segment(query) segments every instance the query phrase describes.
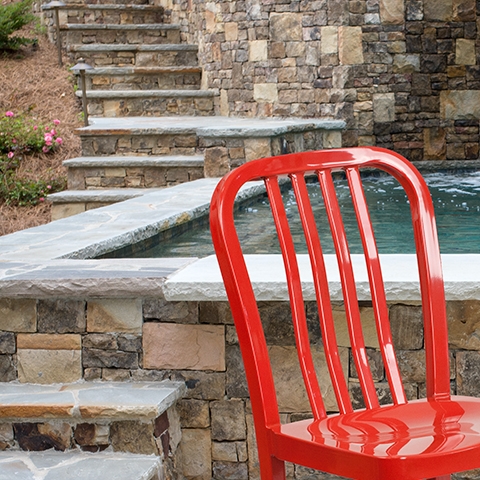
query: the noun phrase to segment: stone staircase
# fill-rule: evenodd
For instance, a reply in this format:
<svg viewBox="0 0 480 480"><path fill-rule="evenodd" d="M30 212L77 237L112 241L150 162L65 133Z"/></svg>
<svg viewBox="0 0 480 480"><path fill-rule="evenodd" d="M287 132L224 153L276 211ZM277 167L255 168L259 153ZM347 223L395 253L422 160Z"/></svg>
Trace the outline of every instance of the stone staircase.
<svg viewBox="0 0 480 480"><path fill-rule="evenodd" d="M136 117L150 117L154 125L155 118L175 115L194 116L209 116L214 114L214 102L215 92L201 89L202 70L197 61L198 46L180 43L180 26L171 23L163 8L157 5L141 4L129 0L128 4L122 3L70 4L59 8L61 42L72 64L82 58L94 68L86 72L86 91L91 127L78 130L83 144L83 156L65 161L68 172L68 191L49 197L53 203L52 220L134 197L145 193L145 189L160 188L203 177L203 156L197 152L197 139L181 138L174 140L178 147L172 155L153 144L147 128L137 132L134 141L121 141L114 147L110 133L96 135L95 118L124 118L124 122L116 125L116 133L123 140L137 123ZM81 99L83 86L80 79L76 95ZM52 12L46 11L52 24Z"/></svg>
<svg viewBox="0 0 480 480"><path fill-rule="evenodd" d="M0 467L0 480L37 480L46 478L50 480L96 479L135 480L164 480L175 475L174 455L181 436L179 423L174 404L184 394L185 387L184 383L163 381L155 383L94 383L90 382L56 385L45 385L6 383L2 385L0 396Z"/></svg>
<svg viewBox="0 0 480 480"><path fill-rule="evenodd" d="M202 89L202 69L198 62L198 46L182 43L179 25L172 24L167 11L160 6L118 0L116 4L69 4L59 9L61 40L71 63L82 59L94 68L86 71L86 90L90 126L78 130L82 143L82 156L65 161L68 172L68 190L51 196L53 220L141 195L156 189L196 180L205 176L220 177L230 169L253 158L326 146L340 146L338 134L343 126L342 122L323 123L291 120L285 128L285 122L269 119L262 122L218 116L220 101L216 91ZM83 85L79 84L76 95L81 98ZM53 19L51 15L50 24L53 39Z"/></svg>

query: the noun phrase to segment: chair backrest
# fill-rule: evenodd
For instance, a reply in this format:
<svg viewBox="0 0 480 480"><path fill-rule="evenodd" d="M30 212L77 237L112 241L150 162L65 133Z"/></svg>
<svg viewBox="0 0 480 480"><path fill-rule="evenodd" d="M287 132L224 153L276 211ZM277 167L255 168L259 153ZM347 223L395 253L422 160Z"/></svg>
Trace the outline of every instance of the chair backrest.
<svg viewBox="0 0 480 480"><path fill-rule="evenodd" d="M324 257L305 177L316 175L325 207L339 269L352 352L366 408L377 408L379 404L365 346L351 256L333 179L332 172L343 171L347 180L357 221L367 269L379 344L393 401L396 405L407 402L394 350L379 256L359 168L379 169L394 177L405 190L410 205L419 274L424 324L427 394L429 398L449 398L450 392L448 347L444 290L439 249L433 207L428 189L420 173L403 157L386 149L361 147L297 153L251 161L232 171L221 180L212 199L210 216L212 237L234 319L244 362L254 413L263 416L266 425L279 423L277 402L267 346L254 293L234 223L234 202L238 191L245 182L262 179L265 185L281 249L288 287L292 319L299 361L312 412L316 419L325 418L326 412L311 352L297 255L282 197L279 179L288 176L292 186L310 260L317 302L322 340L332 384L340 413L353 411L347 383L340 361Z"/></svg>

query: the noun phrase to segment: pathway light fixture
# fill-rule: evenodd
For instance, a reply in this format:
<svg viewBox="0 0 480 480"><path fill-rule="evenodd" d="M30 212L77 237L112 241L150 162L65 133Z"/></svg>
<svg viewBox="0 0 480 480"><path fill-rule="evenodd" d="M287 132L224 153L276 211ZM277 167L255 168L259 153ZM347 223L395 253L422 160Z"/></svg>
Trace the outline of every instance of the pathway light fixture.
<svg viewBox="0 0 480 480"><path fill-rule="evenodd" d="M73 66L70 70L74 72L75 74L79 74L81 79L82 99L82 104L84 119L84 125L87 126L89 125L88 120L87 96L86 92L86 88L85 71L93 69L93 67L86 63L83 58L80 58L77 64Z"/></svg>

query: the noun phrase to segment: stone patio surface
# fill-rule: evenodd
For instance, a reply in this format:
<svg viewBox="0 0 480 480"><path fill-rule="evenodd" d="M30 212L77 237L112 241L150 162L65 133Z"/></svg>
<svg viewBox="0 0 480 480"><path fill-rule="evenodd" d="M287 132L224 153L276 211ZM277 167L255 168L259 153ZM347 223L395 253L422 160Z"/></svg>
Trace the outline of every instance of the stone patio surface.
<svg viewBox="0 0 480 480"><path fill-rule="evenodd" d="M161 462L159 458L154 456L149 457L131 454L119 453L97 453L93 454L82 452L55 452L51 450L44 452L0 452L0 480L96 480L104 478L114 478L118 480L149 480L161 471Z"/></svg>

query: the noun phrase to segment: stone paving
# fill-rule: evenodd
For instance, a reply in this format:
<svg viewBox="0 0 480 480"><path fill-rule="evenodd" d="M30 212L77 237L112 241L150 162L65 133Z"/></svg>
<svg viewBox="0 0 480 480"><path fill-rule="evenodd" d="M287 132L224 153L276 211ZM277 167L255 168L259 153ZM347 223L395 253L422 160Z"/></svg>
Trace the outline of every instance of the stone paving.
<svg viewBox="0 0 480 480"><path fill-rule="evenodd" d="M185 390L184 382L167 382L149 383L95 383L91 382L55 385L22 384L10 383L3 384L0 394L0 419L5 420L16 420L19 416L30 420L50 418L75 420L110 419L123 420L135 418L152 419L162 414L182 396Z"/></svg>
<svg viewBox="0 0 480 480"><path fill-rule="evenodd" d="M161 462L159 458L154 456L149 457L131 454L105 453L99 453L91 454L83 452L58 452L49 451L45 452L0 452L0 480L96 480L104 478L113 478L117 480L161 480Z"/></svg>

